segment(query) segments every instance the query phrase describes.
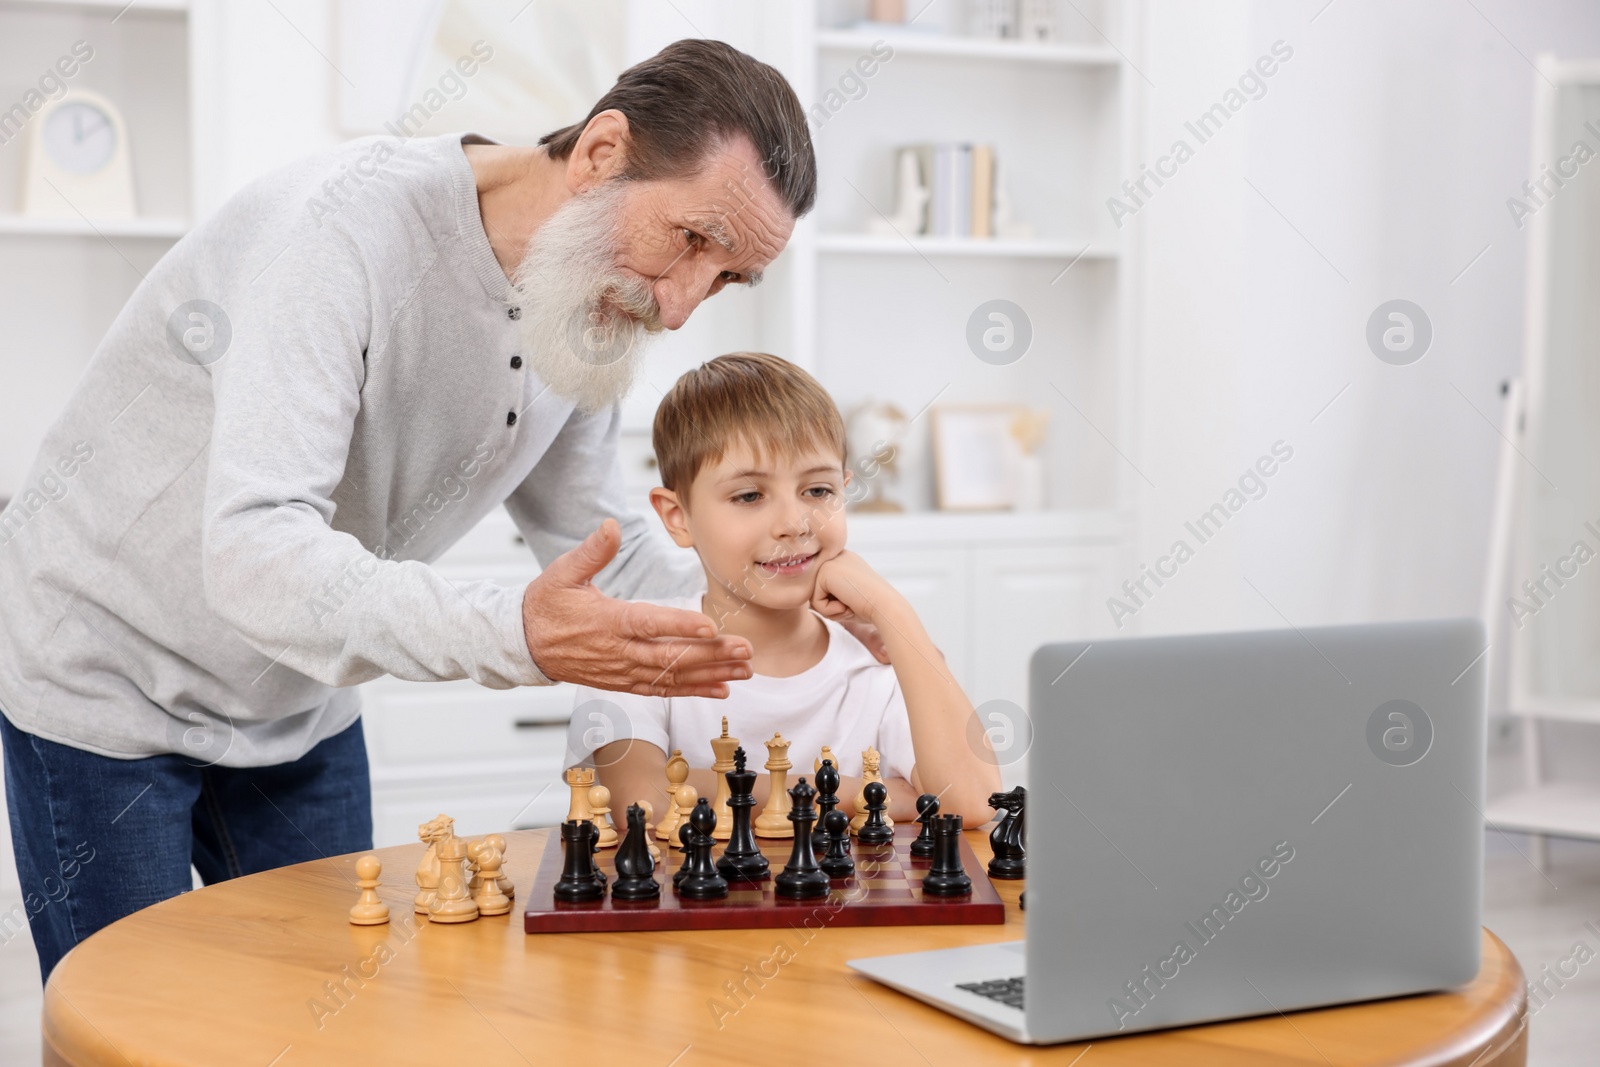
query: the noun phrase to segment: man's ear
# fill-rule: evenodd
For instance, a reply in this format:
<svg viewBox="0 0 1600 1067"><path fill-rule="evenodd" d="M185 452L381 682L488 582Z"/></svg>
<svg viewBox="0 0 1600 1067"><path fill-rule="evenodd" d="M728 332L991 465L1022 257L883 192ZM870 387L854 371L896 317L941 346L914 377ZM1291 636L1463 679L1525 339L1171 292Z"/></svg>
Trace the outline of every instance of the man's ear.
<svg viewBox="0 0 1600 1067"><path fill-rule="evenodd" d="M568 191L574 195L588 190L606 180L621 175L624 166L629 128L628 119L621 110L609 109L598 113L587 123L567 161L566 176Z"/></svg>
<svg viewBox="0 0 1600 1067"><path fill-rule="evenodd" d="M687 527L687 514L677 492L661 487L655 487L650 492L649 498L652 506L660 518L668 534L679 547L688 548L694 547L692 537Z"/></svg>

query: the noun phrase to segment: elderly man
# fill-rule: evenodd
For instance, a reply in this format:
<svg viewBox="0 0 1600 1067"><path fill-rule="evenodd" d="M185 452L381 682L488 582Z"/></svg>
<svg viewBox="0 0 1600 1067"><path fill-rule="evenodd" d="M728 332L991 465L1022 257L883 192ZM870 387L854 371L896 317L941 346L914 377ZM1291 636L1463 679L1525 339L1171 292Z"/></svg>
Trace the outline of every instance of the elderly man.
<svg viewBox="0 0 1600 1067"><path fill-rule="evenodd" d="M750 648L702 615L608 598L676 596L702 586L693 558L673 556L624 505L616 454L620 399L635 377L644 335L677 327L722 287L756 283L815 200L815 163L802 108L780 73L722 43L685 40L625 72L584 121L519 149L471 135L357 140L269 175L242 190L159 262L113 323L0 527L0 704L8 806L29 923L45 976L72 945L118 917L189 889L191 861L207 882L371 845L370 793L356 684L386 674L417 680L469 679L497 688L563 681L657 695L725 696L727 681L748 677ZM445 582L427 565L502 502L546 569L525 588Z"/></svg>

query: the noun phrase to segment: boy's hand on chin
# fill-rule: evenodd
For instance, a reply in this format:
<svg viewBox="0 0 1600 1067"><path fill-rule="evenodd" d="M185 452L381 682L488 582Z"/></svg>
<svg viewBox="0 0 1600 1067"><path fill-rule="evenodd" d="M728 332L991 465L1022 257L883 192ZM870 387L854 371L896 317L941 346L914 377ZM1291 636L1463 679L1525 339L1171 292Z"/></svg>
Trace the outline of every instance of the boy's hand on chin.
<svg viewBox="0 0 1600 1067"><path fill-rule="evenodd" d="M880 663L890 664L888 648L876 624L878 605L882 603L882 590L889 587L855 552L842 551L820 564L812 595L812 607L820 614L840 623L868 649Z"/></svg>
<svg viewBox="0 0 1600 1067"><path fill-rule="evenodd" d="M824 561L819 567L811 599L811 607L820 614L841 624L867 648L881 664L891 664L890 652L879 626L886 626L903 634L908 628L921 632L920 624L905 598L855 553L842 549L838 554ZM934 652L942 656L934 646Z"/></svg>
<svg viewBox="0 0 1600 1067"><path fill-rule="evenodd" d="M852 617L875 625L884 582L858 554L842 549L837 554L820 563L811 598L812 608L825 617L841 621Z"/></svg>

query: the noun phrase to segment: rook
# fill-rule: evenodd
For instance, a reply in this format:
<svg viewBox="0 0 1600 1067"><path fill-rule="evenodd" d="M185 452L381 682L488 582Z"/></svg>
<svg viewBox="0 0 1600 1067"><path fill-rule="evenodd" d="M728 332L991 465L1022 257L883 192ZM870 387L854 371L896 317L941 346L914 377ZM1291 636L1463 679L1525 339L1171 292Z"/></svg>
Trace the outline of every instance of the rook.
<svg viewBox="0 0 1600 1067"><path fill-rule="evenodd" d="M962 831L962 817L958 815L937 815L933 821L934 852L932 865L923 882L923 896L928 897L955 897L970 894L973 885L963 866L960 854L960 835Z"/></svg>

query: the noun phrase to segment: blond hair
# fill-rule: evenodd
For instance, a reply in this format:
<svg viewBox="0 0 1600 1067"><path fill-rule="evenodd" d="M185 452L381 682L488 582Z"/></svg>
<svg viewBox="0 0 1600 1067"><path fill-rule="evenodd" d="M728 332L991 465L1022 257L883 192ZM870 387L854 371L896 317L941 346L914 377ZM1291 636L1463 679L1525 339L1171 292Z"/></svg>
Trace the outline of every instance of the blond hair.
<svg viewBox="0 0 1600 1067"><path fill-rule="evenodd" d="M744 444L760 457L772 455L793 457L813 448L838 454L842 466L846 451L844 423L832 398L810 374L784 359L766 353L740 352L717 357L682 375L663 399L654 418L652 440L663 488L685 492L699 471L733 445Z"/></svg>

